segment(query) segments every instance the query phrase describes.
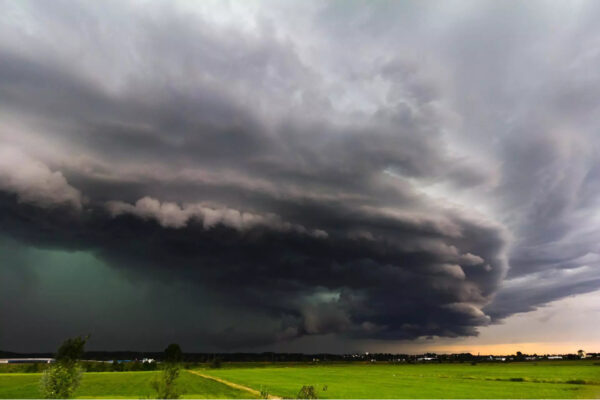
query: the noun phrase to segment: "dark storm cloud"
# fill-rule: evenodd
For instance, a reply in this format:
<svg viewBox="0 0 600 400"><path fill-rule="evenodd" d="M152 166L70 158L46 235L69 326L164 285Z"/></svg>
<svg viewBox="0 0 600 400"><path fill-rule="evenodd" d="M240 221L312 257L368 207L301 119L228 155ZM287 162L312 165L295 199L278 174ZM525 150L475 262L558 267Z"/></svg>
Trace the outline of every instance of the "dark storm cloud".
<svg viewBox="0 0 600 400"><path fill-rule="evenodd" d="M7 197L2 208L4 230L25 243L46 247L90 250L113 265L123 266L150 279L194 282L220 293L227 293L227 299L220 301L222 306L264 313L282 323L274 332L261 332L262 344L279 339L288 339L307 334L343 333L358 337L410 338L423 335L439 335L454 336L472 334L474 326L487 323L488 319L479 309L491 295L504 268L501 256L503 241L498 228L457 215L453 227L439 226L428 217L396 220L365 216L351 218L348 212L330 215L331 226L327 234L284 225L277 220L258 220L222 210L224 217L209 223L205 214L195 216L181 225L176 217L163 219L152 214L110 216L107 212L85 210L82 215L72 214L70 218L58 210L38 212L38 208L19 204ZM235 332L243 337L247 329L236 325ZM355 226L363 229L354 235Z"/></svg>
<svg viewBox="0 0 600 400"><path fill-rule="evenodd" d="M114 269L153 285L190 285L185 307L158 311L185 319L209 303L223 311L199 324L183 324L179 335L202 338L215 346L244 348L311 335L333 334L353 338L411 339L423 336L474 336L478 327L558 298L598 288L597 246L593 240L599 180L594 122L593 66L598 64L598 53L562 48L560 42L583 37L591 25L562 30L535 46L552 25L555 15L534 13L529 7L457 3L449 9L433 10L425 3L341 5L334 3L260 7L247 3L189 8L187 3L159 3L151 5L5 2L0 27L0 150L0 231L27 246L90 252ZM546 64L542 56L564 57L566 51L573 61L563 69ZM572 270L579 278L563 285ZM288 15L304 15L292 23Z"/></svg>

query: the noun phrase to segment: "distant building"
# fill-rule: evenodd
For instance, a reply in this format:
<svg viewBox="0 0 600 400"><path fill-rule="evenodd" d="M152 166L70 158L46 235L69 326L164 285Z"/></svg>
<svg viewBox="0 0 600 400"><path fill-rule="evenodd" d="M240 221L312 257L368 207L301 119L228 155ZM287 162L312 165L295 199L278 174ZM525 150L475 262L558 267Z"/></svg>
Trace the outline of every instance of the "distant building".
<svg viewBox="0 0 600 400"><path fill-rule="evenodd" d="M9 358L7 359L0 359L0 364L21 364L25 363L29 364L34 363L51 363L55 361L55 359L53 358Z"/></svg>
<svg viewBox="0 0 600 400"><path fill-rule="evenodd" d="M550 360L554 360L563 359L563 357L559 355L551 355L553 356L548 356L549 361Z"/></svg>

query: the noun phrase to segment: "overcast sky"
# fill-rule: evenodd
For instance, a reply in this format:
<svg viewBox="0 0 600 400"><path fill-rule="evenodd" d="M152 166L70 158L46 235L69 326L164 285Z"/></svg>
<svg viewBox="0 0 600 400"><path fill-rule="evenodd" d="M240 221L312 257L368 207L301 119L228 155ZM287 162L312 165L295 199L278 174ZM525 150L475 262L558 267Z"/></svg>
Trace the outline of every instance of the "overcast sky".
<svg viewBox="0 0 600 400"><path fill-rule="evenodd" d="M226 1L68 1L0 1L0 320L0 350L51 351L67 336L92 333L91 349L159 350L175 341L187 351L346 351L498 350L514 343L521 350L549 348L575 352L579 343L600 352L600 342L591 327L600 327L600 235L600 4L596 2L476 1L416 2Z"/></svg>

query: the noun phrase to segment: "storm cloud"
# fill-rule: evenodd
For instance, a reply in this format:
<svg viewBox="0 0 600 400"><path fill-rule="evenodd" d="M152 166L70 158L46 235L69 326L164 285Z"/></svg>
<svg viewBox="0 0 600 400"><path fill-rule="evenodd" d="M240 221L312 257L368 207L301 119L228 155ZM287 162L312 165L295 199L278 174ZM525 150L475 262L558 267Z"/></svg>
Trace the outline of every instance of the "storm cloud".
<svg viewBox="0 0 600 400"><path fill-rule="evenodd" d="M434 9L430 3L254 3L4 2L0 23L0 232L3 242L2 273L14 278L33 268L16 249L86 253L122 279L152 288L164 299L111 308L113 321L92 305L99 300L72 295L95 311L73 313L71 326L46 326L56 336L89 326L119 347L132 342L114 337L114 329L133 333L146 326L162 341L168 336L195 348L246 349L326 334L345 339L407 340L425 337L477 335L477 328L569 295L600 289L597 204L600 185L597 122L600 55L598 48L597 7L583 3L573 7L544 3L450 3ZM24 300L1 307L3 318L36 319L36 311ZM25 346L16 328L2 337L8 346ZM150 339L139 346L159 346Z"/></svg>

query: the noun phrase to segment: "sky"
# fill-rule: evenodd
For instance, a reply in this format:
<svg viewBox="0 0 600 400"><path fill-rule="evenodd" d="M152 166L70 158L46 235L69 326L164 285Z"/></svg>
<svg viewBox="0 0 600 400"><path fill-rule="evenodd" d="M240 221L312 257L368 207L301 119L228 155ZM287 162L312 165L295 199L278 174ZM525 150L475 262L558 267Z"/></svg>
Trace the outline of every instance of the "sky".
<svg viewBox="0 0 600 400"><path fill-rule="evenodd" d="M0 320L0 349L21 352L52 351L67 337L91 333L90 349L157 351L176 341L185 351L402 352L543 353L600 351L600 145L600 7L597 2L393 1L51 1L0 1Z"/></svg>

